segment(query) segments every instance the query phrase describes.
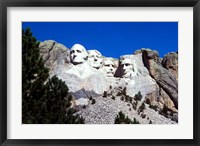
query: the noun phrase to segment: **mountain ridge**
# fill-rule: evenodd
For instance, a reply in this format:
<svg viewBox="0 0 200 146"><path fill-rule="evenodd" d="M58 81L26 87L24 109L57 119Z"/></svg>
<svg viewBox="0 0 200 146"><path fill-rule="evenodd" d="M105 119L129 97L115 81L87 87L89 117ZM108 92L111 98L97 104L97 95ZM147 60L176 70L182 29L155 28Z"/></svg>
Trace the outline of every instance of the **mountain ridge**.
<svg viewBox="0 0 200 146"><path fill-rule="evenodd" d="M112 106L118 105L117 101L124 105L124 108L119 108L131 117L133 117L138 112L133 112L129 114L131 106L127 106L127 104L133 105L133 102L128 101L127 103L123 104L120 98L125 97L123 98L129 97L133 98L134 102L143 103L146 105L146 110L143 114L152 113L150 107L157 107L158 112L154 110L156 114L166 108L168 109L163 122L159 122L162 114L153 119L149 114L149 120L143 120L139 118L141 123L147 123L151 120L154 123L174 123L178 122L177 118L178 112L178 54L174 52L170 52L163 57L163 59L159 57L158 51L153 50L146 48L141 48L140 50L136 50L133 54L122 55L119 59L102 56L98 50L88 51L81 45L75 45L70 49L52 40L50 41L45 41L40 43L40 51L46 66L50 69L50 76L56 76L65 82L73 96L74 102L73 107L79 106L78 111L85 119L92 118L93 122L86 120L86 123L113 123L113 117L115 117L119 109L110 113L114 114L111 119L104 119L100 122L91 116L86 116L94 110L100 109L101 101ZM87 55L86 59L80 59L82 62L74 63L72 59L76 58L77 54L73 54L73 50L78 51L80 49L85 50ZM135 96L139 91L142 95L142 100L138 101L134 99ZM82 96L87 94L96 100L96 102L93 106L87 96ZM111 99L108 103L103 96L106 91L107 95L107 98ZM75 94L76 92L84 90L83 94ZM173 119L175 117L176 121L168 121L169 118ZM118 96L121 91L121 94L125 88L126 92ZM97 62L100 64L98 68L96 66ZM136 106L138 111L140 105ZM111 98L115 96L115 101ZM79 105L75 105L78 100ZM94 109L95 105L99 108ZM107 69L111 66L110 70ZM130 63L133 68L130 67ZM95 96L95 94L100 96ZM131 109L133 111L137 110ZM86 106L86 108L82 107Z"/></svg>

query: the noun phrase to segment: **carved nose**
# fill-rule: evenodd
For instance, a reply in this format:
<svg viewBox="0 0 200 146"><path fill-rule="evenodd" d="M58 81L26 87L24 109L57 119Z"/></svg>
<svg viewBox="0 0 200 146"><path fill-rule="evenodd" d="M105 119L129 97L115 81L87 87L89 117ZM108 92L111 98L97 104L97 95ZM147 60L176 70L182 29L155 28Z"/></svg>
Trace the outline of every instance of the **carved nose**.
<svg viewBox="0 0 200 146"><path fill-rule="evenodd" d="M124 66L123 65L122 69L124 72L126 70Z"/></svg>
<svg viewBox="0 0 200 146"><path fill-rule="evenodd" d="M74 55L73 59L78 56L76 55Z"/></svg>
<svg viewBox="0 0 200 146"><path fill-rule="evenodd" d="M94 60L95 61L97 61L96 57Z"/></svg>
<svg viewBox="0 0 200 146"><path fill-rule="evenodd" d="M123 68L123 69L127 69L128 67L124 65Z"/></svg>

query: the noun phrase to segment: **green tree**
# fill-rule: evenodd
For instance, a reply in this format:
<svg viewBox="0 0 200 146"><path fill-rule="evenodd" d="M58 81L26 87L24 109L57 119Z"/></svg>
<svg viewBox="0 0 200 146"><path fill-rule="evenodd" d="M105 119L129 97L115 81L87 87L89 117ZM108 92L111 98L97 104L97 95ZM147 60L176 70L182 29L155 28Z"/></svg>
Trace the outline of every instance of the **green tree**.
<svg viewBox="0 0 200 146"><path fill-rule="evenodd" d="M138 121L134 118L133 122L130 118L127 117L129 116L125 116L125 114L121 111L120 111L115 119L115 124L140 124L139 121Z"/></svg>
<svg viewBox="0 0 200 146"><path fill-rule="evenodd" d="M145 103L143 102L140 106L138 110L138 114L139 113L143 112L146 107L145 108Z"/></svg>
<svg viewBox="0 0 200 146"><path fill-rule="evenodd" d="M41 107L42 103L41 97L44 95L45 91L44 83L47 79L49 75L48 74L48 69L44 67L44 64L42 58L40 57L39 50L39 42L37 41L35 37L33 37L30 28L26 28L28 29L22 31L22 119L23 123L38 123L40 111L37 107Z"/></svg>
<svg viewBox="0 0 200 146"><path fill-rule="evenodd" d="M122 94L126 96L126 87L124 87L123 91L122 89Z"/></svg>
<svg viewBox="0 0 200 146"><path fill-rule="evenodd" d="M41 117L41 123L64 123L68 123L66 116L66 112L67 108L71 105L71 101L70 103L72 97L68 94L68 89L64 82L60 80L55 76L51 77L53 78L48 79L48 81L45 85L45 93L41 99L42 101L42 105L41 110L42 108L42 113L40 113ZM73 116L73 114L70 115ZM74 113L76 112L75 110Z"/></svg>
<svg viewBox="0 0 200 146"><path fill-rule="evenodd" d="M108 95L107 91L104 91L103 96L103 97L107 97Z"/></svg>
<svg viewBox="0 0 200 146"><path fill-rule="evenodd" d="M95 104L96 102L95 98L94 100L93 98L91 104Z"/></svg>
<svg viewBox="0 0 200 146"><path fill-rule="evenodd" d="M135 100L137 100L141 101L142 97L140 90L135 96Z"/></svg>
<svg viewBox="0 0 200 146"><path fill-rule="evenodd" d="M115 96L112 96L111 99L115 100Z"/></svg>
<svg viewBox="0 0 200 146"><path fill-rule="evenodd" d="M49 72L48 68L44 67L44 63L42 57L40 56L39 43L36 38L32 34L30 28L26 28L28 29L22 31L22 123L34 123L32 124L41 123L47 123L51 124L56 123L84 123L84 120L78 116L79 115L74 116L75 111L69 108L72 97L68 93L68 89L64 82L60 80L55 76L49 79Z"/></svg>
<svg viewBox="0 0 200 146"><path fill-rule="evenodd" d="M132 103L133 100L132 97L129 97L130 104L131 103Z"/></svg>
<svg viewBox="0 0 200 146"><path fill-rule="evenodd" d="M132 123L133 124L140 124L139 121L135 120L137 119L135 117Z"/></svg>

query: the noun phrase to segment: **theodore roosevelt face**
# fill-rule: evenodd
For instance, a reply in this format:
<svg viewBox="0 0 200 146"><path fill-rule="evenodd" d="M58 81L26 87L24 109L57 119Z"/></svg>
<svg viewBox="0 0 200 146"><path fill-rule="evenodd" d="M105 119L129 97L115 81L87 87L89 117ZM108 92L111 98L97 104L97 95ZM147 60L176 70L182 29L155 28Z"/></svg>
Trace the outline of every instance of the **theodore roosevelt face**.
<svg viewBox="0 0 200 146"><path fill-rule="evenodd" d="M94 68L99 69L101 67L102 63L102 57L100 56L102 56L100 52L96 50L88 50L88 60L90 65Z"/></svg>
<svg viewBox="0 0 200 146"><path fill-rule="evenodd" d="M105 59L103 65L103 67L102 68L105 73L108 77L113 77L115 73L115 65L113 60L109 59Z"/></svg>
<svg viewBox="0 0 200 146"><path fill-rule="evenodd" d="M70 56L71 62L75 65L79 64L84 63L87 58L88 55L87 54L86 50L83 46L79 44L74 44L76 45L73 45L70 51Z"/></svg>

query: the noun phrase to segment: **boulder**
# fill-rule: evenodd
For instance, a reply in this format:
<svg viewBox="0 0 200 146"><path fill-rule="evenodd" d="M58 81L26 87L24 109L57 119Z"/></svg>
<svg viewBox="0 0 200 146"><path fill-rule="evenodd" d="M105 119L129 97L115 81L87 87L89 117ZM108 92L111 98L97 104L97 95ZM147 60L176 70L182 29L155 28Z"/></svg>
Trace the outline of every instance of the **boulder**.
<svg viewBox="0 0 200 146"><path fill-rule="evenodd" d="M175 75L175 76L178 81L178 54L174 52L169 52L171 53L166 54L163 59L162 62L163 67L164 67L170 71L171 73Z"/></svg>

